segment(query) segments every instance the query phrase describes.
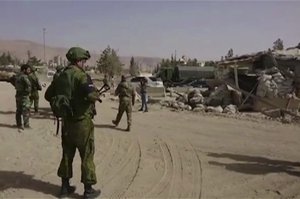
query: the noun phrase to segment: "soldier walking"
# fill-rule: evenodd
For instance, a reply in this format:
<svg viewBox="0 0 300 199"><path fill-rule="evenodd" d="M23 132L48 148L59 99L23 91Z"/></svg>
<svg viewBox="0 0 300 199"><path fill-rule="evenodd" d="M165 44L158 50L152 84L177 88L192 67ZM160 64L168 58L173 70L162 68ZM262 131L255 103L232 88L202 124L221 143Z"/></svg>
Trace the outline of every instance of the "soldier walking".
<svg viewBox="0 0 300 199"><path fill-rule="evenodd" d="M132 106L134 106L135 100L135 92L131 84L127 82L125 76L122 75L121 80L121 81L117 87L117 88L114 95L119 96L119 104L118 113L115 120L112 121L112 123L116 126L118 126L124 112L125 111L127 115L127 127L126 131L130 131L131 127L132 119Z"/></svg>
<svg viewBox="0 0 300 199"><path fill-rule="evenodd" d="M17 74L15 82L16 96L15 94L16 102L16 109L17 107L15 118L16 116L16 124L19 129L30 128L29 122L30 110L30 101L29 97L31 92L31 84L29 79L28 76L29 75L31 70L29 65L25 64L21 66L21 70L19 74ZM24 127L22 123L22 118L23 116L23 119Z"/></svg>

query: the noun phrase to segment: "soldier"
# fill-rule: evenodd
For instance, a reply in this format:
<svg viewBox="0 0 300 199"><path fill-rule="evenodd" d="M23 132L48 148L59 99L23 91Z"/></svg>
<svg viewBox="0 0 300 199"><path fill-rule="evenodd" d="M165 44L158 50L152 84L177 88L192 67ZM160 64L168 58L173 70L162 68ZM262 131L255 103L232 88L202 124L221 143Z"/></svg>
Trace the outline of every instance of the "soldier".
<svg viewBox="0 0 300 199"><path fill-rule="evenodd" d="M43 90L42 89L42 87L38 78L35 72L36 70L32 65L31 67L31 72L28 77L31 83L31 87L30 104L30 108L34 103L34 110L36 114L38 113L39 105L39 91Z"/></svg>
<svg viewBox="0 0 300 199"><path fill-rule="evenodd" d="M93 189L92 186L97 183L94 161L94 154L95 150L94 141L94 125L92 120L93 114L92 105L99 99L99 95L90 77L86 74L85 69L86 60L90 58L89 52L79 47L71 47L66 55L67 59L70 61L70 65L65 68L58 78L53 81L46 91L45 98L49 101L56 92L59 93L63 91L58 89L68 88L67 93L71 93L70 102L70 114L62 119L63 120L62 137L62 142L63 154L57 174L62 180L62 184L60 193L60 197L64 197L74 192L76 187L70 185L69 180L73 177L72 168L72 162L77 148L81 158L81 181L84 185L84 198L94 198L100 195L101 191ZM55 91L54 94L51 90L51 85L54 84Z"/></svg>
<svg viewBox="0 0 300 199"><path fill-rule="evenodd" d="M25 64L21 66L21 70L19 74L17 74L15 82L16 96L15 94L16 101L16 105L17 109L16 112L16 122L17 126L20 130L25 128L30 128L29 122L30 110L30 101L29 97L31 92L31 84L29 79L28 76L30 73L30 66L26 64ZM23 117L24 128L23 128L22 121L22 115Z"/></svg>
<svg viewBox="0 0 300 199"><path fill-rule="evenodd" d="M132 114L131 116L132 110L132 106L134 106L135 98L135 92L131 84L127 82L125 76L122 75L121 80L121 81L117 87L116 92L115 90L115 95L119 96L119 104L118 113L115 120L112 121L112 123L116 126L118 126L124 112L125 111L126 111L127 117L127 127L126 131L130 131L132 119Z"/></svg>
<svg viewBox="0 0 300 199"><path fill-rule="evenodd" d="M138 110L141 111L148 112L147 99L147 80L146 78L142 78L140 81L140 89L142 104L141 108Z"/></svg>
<svg viewBox="0 0 300 199"><path fill-rule="evenodd" d="M103 84L104 85L108 85L108 82L107 75L104 75Z"/></svg>

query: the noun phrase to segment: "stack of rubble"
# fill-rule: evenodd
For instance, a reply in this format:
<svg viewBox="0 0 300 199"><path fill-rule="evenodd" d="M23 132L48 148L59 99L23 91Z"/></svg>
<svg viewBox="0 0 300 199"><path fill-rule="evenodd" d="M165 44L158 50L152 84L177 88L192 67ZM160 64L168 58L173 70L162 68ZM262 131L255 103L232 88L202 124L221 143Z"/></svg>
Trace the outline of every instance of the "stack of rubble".
<svg viewBox="0 0 300 199"><path fill-rule="evenodd" d="M261 75L258 80L258 85L256 93L257 96L262 97L273 98L278 97L285 98L294 91L293 84L293 79L291 78L286 77L286 78L278 71L279 70L275 68L272 70L264 71Z"/></svg>
<svg viewBox="0 0 300 199"><path fill-rule="evenodd" d="M177 110L187 110L197 112L204 112L225 113L229 113L233 114L238 112L237 105L239 105L234 103L241 101L240 99L235 99L241 97L241 94L237 94L238 92L227 85L224 84L215 89L215 91L211 91L207 97L203 97L208 94L198 89L194 89L190 90L186 95L186 93L182 94L177 93L178 97L173 101L162 101L160 105L173 108Z"/></svg>

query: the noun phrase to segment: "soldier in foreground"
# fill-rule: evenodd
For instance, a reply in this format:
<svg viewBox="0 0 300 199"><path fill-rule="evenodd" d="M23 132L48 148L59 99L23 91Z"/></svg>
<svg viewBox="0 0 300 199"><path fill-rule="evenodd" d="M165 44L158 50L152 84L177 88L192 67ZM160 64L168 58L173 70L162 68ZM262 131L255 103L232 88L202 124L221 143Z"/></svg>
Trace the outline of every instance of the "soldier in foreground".
<svg viewBox="0 0 300 199"><path fill-rule="evenodd" d="M34 103L34 109L35 113L38 113L39 105L39 91L43 90L42 89L42 87L38 78L35 72L36 70L32 65L31 68L31 72L28 76L29 79L31 83L31 87L30 102L30 108Z"/></svg>
<svg viewBox="0 0 300 199"><path fill-rule="evenodd" d="M16 108L17 106L16 115L16 124L19 129L20 130L25 128L30 128L29 122L30 110L30 101L29 97L31 92L31 84L29 79L28 76L29 75L31 70L29 65L25 64L21 66L21 70L19 74L16 75L15 85L16 93L15 97L16 99ZM22 116L23 118L24 128L23 128L22 121Z"/></svg>
<svg viewBox="0 0 300 199"><path fill-rule="evenodd" d="M112 121L112 123L116 126L118 126L124 112L125 111L127 115L127 127L126 131L130 131L131 127L132 119L132 106L134 106L135 100L135 92L131 84L127 82L125 76L124 77L122 74L121 81L117 87L116 92L115 90L115 95L119 96L119 104L118 113L115 120Z"/></svg>
<svg viewBox="0 0 300 199"><path fill-rule="evenodd" d="M86 62L90 57L89 52L79 47L73 47L67 52L66 56L70 63L57 78L52 81L45 94L46 100L50 102L54 115L61 117L63 121L62 134L62 140L63 156L57 173L60 178L61 176L62 184L60 193L60 197L65 197L74 192L76 187L70 185L69 179L73 177L72 168L72 164L76 149L78 149L81 157L81 181L84 185L84 198L94 198L100 195L101 191L93 189L92 186L97 183L94 161L94 154L95 150L94 141L94 125L92 119L93 115L92 106L99 97L99 95L90 78L84 71ZM64 105L61 108L60 105Z"/></svg>

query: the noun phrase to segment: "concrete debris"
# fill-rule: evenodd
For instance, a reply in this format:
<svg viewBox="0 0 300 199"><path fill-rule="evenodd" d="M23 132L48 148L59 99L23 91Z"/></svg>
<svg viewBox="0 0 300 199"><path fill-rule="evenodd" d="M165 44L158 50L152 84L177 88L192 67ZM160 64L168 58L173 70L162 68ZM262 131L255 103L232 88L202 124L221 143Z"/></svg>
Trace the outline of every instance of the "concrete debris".
<svg viewBox="0 0 300 199"><path fill-rule="evenodd" d="M226 106L233 103L233 101L231 95L231 91L229 87L225 84L222 85L215 89L217 90L212 92L208 98L205 98L205 105L210 106L217 106L221 105L222 106Z"/></svg>
<svg viewBox="0 0 300 199"><path fill-rule="evenodd" d="M179 95L176 99L176 101L184 103L187 103L188 101L188 96L185 94L181 94L183 95Z"/></svg>
<svg viewBox="0 0 300 199"><path fill-rule="evenodd" d="M293 119L293 117L291 115L285 114L284 115L281 119L282 123L283 123L287 124L292 123Z"/></svg>
<svg viewBox="0 0 300 199"><path fill-rule="evenodd" d="M223 108L220 106L212 107L214 106L209 106L206 108L206 112L218 113L222 113L223 112Z"/></svg>
<svg viewBox="0 0 300 199"><path fill-rule="evenodd" d="M205 112L206 108L203 104L197 104L197 106L192 110L195 112Z"/></svg>
<svg viewBox="0 0 300 199"><path fill-rule="evenodd" d="M260 97L273 98L277 97L286 98L287 96L288 95L292 93L294 89L293 86L293 79L289 78L285 78L280 72L272 70L271 72L272 74L267 74L263 73L259 78L258 81L258 85L256 93L256 95ZM272 72L276 72L274 73L272 73Z"/></svg>
<svg viewBox="0 0 300 199"><path fill-rule="evenodd" d="M192 108L196 107L197 104L203 104L204 102L204 98L201 93L200 90L195 89L193 90L192 91L188 93L188 103Z"/></svg>
<svg viewBox="0 0 300 199"><path fill-rule="evenodd" d="M222 113L224 108L224 113L231 113L233 114L238 112L238 107L231 103L235 101L241 102L241 93L232 88L228 85L224 84L215 89L215 91L202 91L199 89L192 89L188 90L188 93L175 93L178 95L175 100L170 100L160 101L160 106L170 107L177 110L185 110L197 112L209 112ZM204 92L207 97L205 97L201 94Z"/></svg>
<svg viewBox="0 0 300 199"><path fill-rule="evenodd" d="M233 104L226 106L223 111L223 113L225 113L234 114L238 112L238 109L236 105L231 105Z"/></svg>

